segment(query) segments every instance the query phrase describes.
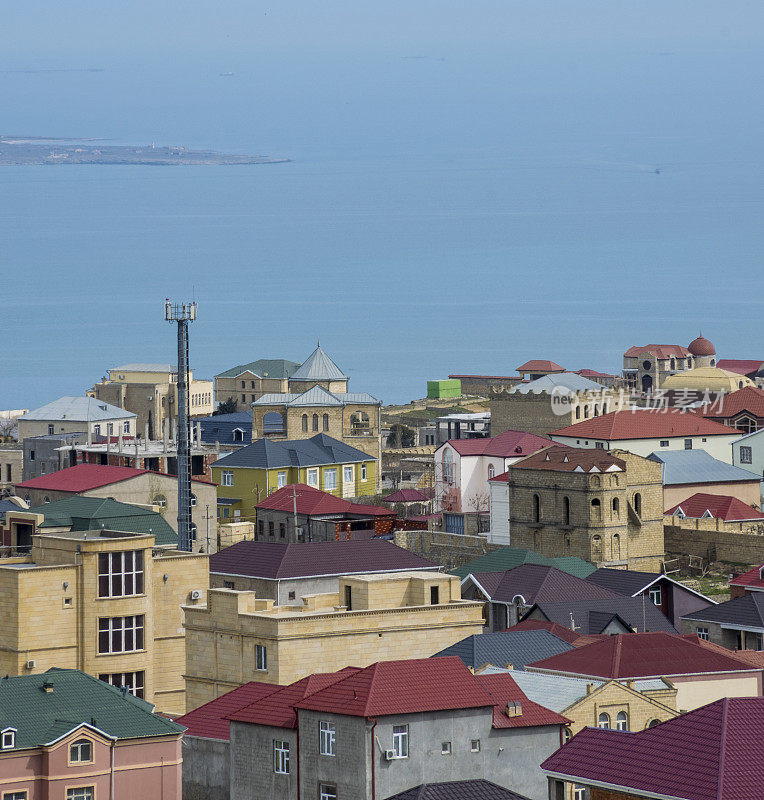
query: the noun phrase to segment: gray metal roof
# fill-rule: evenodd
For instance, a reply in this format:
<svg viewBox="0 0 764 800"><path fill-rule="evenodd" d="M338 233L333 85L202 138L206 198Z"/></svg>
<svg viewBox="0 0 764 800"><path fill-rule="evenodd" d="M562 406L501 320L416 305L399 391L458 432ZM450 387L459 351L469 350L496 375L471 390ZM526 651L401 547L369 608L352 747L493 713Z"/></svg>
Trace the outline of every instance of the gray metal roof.
<svg viewBox="0 0 764 800"><path fill-rule="evenodd" d="M312 466L342 464L371 461L373 457L325 434L318 434L308 439L276 441L265 439L260 439L247 446L228 454L214 462L213 466L224 468L241 467L264 469L295 466Z"/></svg>
<svg viewBox="0 0 764 800"><path fill-rule="evenodd" d="M131 419L137 418L135 414L92 397L84 396L65 396L29 412L18 419L24 421L66 421L87 422L104 420Z"/></svg>
<svg viewBox="0 0 764 800"><path fill-rule="evenodd" d="M437 653L432 657L457 656L469 667L476 668L486 664L504 667L509 663L517 670L523 670L526 664L572 650L572 645L545 630L521 630L478 634L470 636Z"/></svg>
<svg viewBox="0 0 764 800"><path fill-rule="evenodd" d="M252 406L271 406L276 405L293 407L306 406L339 406L353 404L379 405L380 401L367 393L331 393L321 387L315 386L303 393L266 393L252 403Z"/></svg>
<svg viewBox="0 0 764 800"><path fill-rule="evenodd" d="M752 592L719 604L715 605L684 615L682 619L712 622L717 623L723 626L727 625L742 626L748 628L764 629L764 595L759 592Z"/></svg>
<svg viewBox="0 0 764 800"><path fill-rule="evenodd" d="M122 371L127 372L177 372L177 366L165 363L153 363L135 362L116 367L110 369L111 372L118 372Z"/></svg>
<svg viewBox="0 0 764 800"><path fill-rule="evenodd" d="M589 391L599 393L603 391L603 385L571 372L564 372L544 376L528 383L518 385L512 388L509 393L518 393L523 394L549 392L558 387L564 387L573 392L584 392Z"/></svg>
<svg viewBox="0 0 764 800"><path fill-rule="evenodd" d="M603 599L575 600L564 602L539 602L528 611L524 618L528 618L535 609L539 609L545 618L569 628L571 627L571 613L577 630L582 636L602 633L614 616L618 617L628 626L637 631L659 631L673 633L678 632L658 607L643 596L637 597L619 597Z"/></svg>
<svg viewBox="0 0 764 800"><path fill-rule="evenodd" d="M283 359L260 359L246 364L238 365L216 375L215 377L226 378L234 378L246 372L249 372L262 378L266 377L276 379L282 379L289 378L296 369L300 366L298 363Z"/></svg>
<svg viewBox="0 0 764 800"><path fill-rule="evenodd" d="M306 360L291 376L290 380L300 381L321 380L347 380L347 377L323 350L319 343L315 350Z"/></svg>
<svg viewBox="0 0 764 800"><path fill-rule="evenodd" d="M668 450L664 452L656 451L650 454L647 458L663 464L663 485L694 484L745 481L761 480L758 475L749 471L717 459L704 450L692 450Z"/></svg>

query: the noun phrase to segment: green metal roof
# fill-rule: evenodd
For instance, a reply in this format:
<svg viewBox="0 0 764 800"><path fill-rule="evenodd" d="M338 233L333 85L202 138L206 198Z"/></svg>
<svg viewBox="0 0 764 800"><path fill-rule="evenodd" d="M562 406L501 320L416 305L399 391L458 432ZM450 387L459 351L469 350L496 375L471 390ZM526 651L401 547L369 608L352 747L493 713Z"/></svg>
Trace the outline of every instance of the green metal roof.
<svg viewBox="0 0 764 800"><path fill-rule="evenodd" d="M29 509L31 513L42 514L45 518L39 528L67 527L75 531L106 529L141 534L154 534L156 545L168 545L177 544L177 534L161 514L141 507L109 499L89 497L74 496Z"/></svg>
<svg viewBox="0 0 764 800"><path fill-rule="evenodd" d="M289 378L300 366L300 364L282 359L262 359L242 365L238 365L216 375L215 377L224 378L234 378L248 371L261 377L265 377L279 379Z"/></svg>
<svg viewBox="0 0 764 800"><path fill-rule="evenodd" d="M0 678L0 731L11 727L16 730L15 749L32 748L53 742L84 722L116 739L126 739L180 734L185 730L182 726L154 713L152 705L127 693L123 696L122 691L78 670L53 668L42 674ZM52 692L45 691L42 685L47 682L52 683Z"/></svg>
<svg viewBox="0 0 764 800"><path fill-rule="evenodd" d="M524 564L538 564L546 566L551 566L580 578L585 578L597 569L591 564L577 557L564 557L550 558L526 549L510 547L503 547L495 551L486 554L451 571L451 574L457 575L462 579L471 573L480 572L495 572L508 570Z"/></svg>

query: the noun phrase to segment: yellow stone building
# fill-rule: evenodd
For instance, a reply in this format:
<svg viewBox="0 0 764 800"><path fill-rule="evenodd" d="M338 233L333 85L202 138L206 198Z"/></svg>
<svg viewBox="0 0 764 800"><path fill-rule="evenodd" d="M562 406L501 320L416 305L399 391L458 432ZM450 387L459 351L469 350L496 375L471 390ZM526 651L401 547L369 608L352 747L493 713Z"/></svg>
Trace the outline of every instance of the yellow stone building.
<svg viewBox="0 0 764 800"><path fill-rule="evenodd" d="M209 580L208 556L170 551L154 552L154 536L104 530L34 535L29 557L0 558L0 674L21 675L44 672L51 667L79 669L112 684L128 686L133 693L155 704L161 712L178 713L185 709L184 687L185 649L181 604L202 603Z"/></svg>
<svg viewBox="0 0 764 800"><path fill-rule="evenodd" d="M403 573L344 576L339 578L339 592L304 596L302 605L275 606L273 600L258 599L254 592L225 589L209 589L207 605L184 606L186 637L186 710L193 709L248 681L288 684L316 672L331 672L348 665L363 667L380 660L425 658L471 635L483 632L482 603L461 599L460 581L457 576L428 572L407 572Z"/></svg>

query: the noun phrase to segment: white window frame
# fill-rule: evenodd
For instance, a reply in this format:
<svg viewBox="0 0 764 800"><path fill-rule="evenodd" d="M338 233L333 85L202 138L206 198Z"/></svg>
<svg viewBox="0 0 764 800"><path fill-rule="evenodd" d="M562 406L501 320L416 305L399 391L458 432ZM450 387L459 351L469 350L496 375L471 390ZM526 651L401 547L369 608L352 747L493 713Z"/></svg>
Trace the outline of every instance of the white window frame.
<svg viewBox="0 0 764 800"><path fill-rule="evenodd" d="M130 433L130 422L126 420L123 424L123 431L126 435Z"/></svg>
<svg viewBox="0 0 764 800"><path fill-rule="evenodd" d="M740 454L740 464L752 464L752 447L748 446L740 446L739 452Z"/></svg>
<svg viewBox="0 0 764 800"><path fill-rule="evenodd" d="M574 786L573 791L573 800L585 800L586 796L586 788L579 786Z"/></svg>
<svg viewBox="0 0 764 800"><path fill-rule="evenodd" d="M699 639L707 641L709 640L709 628L701 626L696 629L697 635Z"/></svg>
<svg viewBox="0 0 764 800"><path fill-rule="evenodd" d="M267 650L266 645L256 644L255 648L256 671L267 671Z"/></svg>
<svg viewBox="0 0 764 800"><path fill-rule="evenodd" d="M616 730L624 731L628 731L628 714L624 711L620 711L616 716Z"/></svg>
<svg viewBox="0 0 764 800"><path fill-rule="evenodd" d="M342 473L343 475L343 484L355 484L355 470L353 465L344 465Z"/></svg>
<svg viewBox="0 0 764 800"><path fill-rule="evenodd" d="M85 738L80 738L69 745L69 763L73 764L92 763L94 759L94 750L92 741ZM88 758L83 757L83 750L87 750Z"/></svg>
<svg viewBox="0 0 764 800"><path fill-rule="evenodd" d="M0 750L15 749L15 742L17 731L17 729L10 727L3 730L0 734Z"/></svg>
<svg viewBox="0 0 764 800"><path fill-rule="evenodd" d="M234 486L234 470L227 470L223 469L221 473L221 486Z"/></svg>
<svg viewBox="0 0 764 800"><path fill-rule="evenodd" d="M145 692L145 671L139 670L140 671L113 673L103 673L98 676L100 680L110 685L120 689L124 687L134 696L143 699Z"/></svg>
<svg viewBox="0 0 764 800"><path fill-rule="evenodd" d="M597 722L597 727L603 729L611 729L611 720L610 715L605 712L599 714Z"/></svg>
<svg viewBox="0 0 764 800"><path fill-rule="evenodd" d="M659 607L662 605L662 586L653 586L648 589L649 598L651 602L655 605Z"/></svg>
<svg viewBox="0 0 764 800"><path fill-rule="evenodd" d="M287 475L286 471L277 471L277 488L282 488L286 486L287 480Z"/></svg>
<svg viewBox="0 0 764 800"><path fill-rule="evenodd" d="M273 771L277 774L290 774L290 746L288 741L284 740L275 740L274 738L273 743L274 762Z"/></svg>
<svg viewBox="0 0 764 800"><path fill-rule="evenodd" d="M319 722L319 754L332 757L336 756L336 727L334 723L323 720Z"/></svg>
<svg viewBox="0 0 764 800"><path fill-rule="evenodd" d="M92 786L84 786L68 788L67 791L66 800L94 800L95 796L95 787L91 785Z"/></svg>
<svg viewBox="0 0 764 800"><path fill-rule="evenodd" d="M319 789L319 800L337 800L338 795L336 785L330 784L321 783Z"/></svg>
<svg viewBox="0 0 764 800"><path fill-rule="evenodd" d="M337 468L324 469L324 491L332 491L338 489L338 472ZM331 476L331 482L329 479Z"/></svg>
<svg viewBox="0 0 764 800"><path fill-rule="evenodd" d="M450 755L452 752L452 745L451 741L444 741L441 745L441 754L446 755Z"/></svg>
<svg viewBox="0 0 764 800"><path fill-rule="evenodd" d="M362 462L361 467L361 482L367 482L367 464Z"/></svg>
<svg viewBox="0 0 764 800"><path fill-rule="evenodd" d="M98 655L137 652L145 650L145 615L129 615L116 617L100 617L98 625L98 644L97 651ZM101 637L104 633L108 638L108 649L101 649Z"/></svg>
<svg viewBox="0 0 764 800"><path fill-rule="evenodd" d="M480 752L481 748L481 743L480 739L472 739L470 743L470 752L475 753Z"/></svg>
<svg viewBox="0 0 764 800"><path fill-rule="evenodd" d="M307 485L315 488L319 488L319 472L318 468L309 468L307 471Z"/></svg>
<svg viewBox="0 0 764 800"><path fill-rule="evenodd" d="M2 795L2 800L28 800L28 794L26 790L17 791L5 792Z"/></svg>
<svg viewBox="0 0 764 800"><path fill-rule="evenodd" d="M132 551L123 551L99 553L98 598L111 598L144 595L144 566L142 549ZM101 593L101 578L106 578L108 583L108 593ZM106 571L102 571L101 564L102 560L101 556L106 556L107 566ZM121 585L121 591L114 589L117 584ZM130 583L133 591L125 591Z"/></svg>
<svg viewBox="0 0 764 800"><path fill-rule="evenodd" d="M393 749L396 759L403 759L408 758L409 752L409 728L408 724L393 726L392 738L393 744Z"/></svg>

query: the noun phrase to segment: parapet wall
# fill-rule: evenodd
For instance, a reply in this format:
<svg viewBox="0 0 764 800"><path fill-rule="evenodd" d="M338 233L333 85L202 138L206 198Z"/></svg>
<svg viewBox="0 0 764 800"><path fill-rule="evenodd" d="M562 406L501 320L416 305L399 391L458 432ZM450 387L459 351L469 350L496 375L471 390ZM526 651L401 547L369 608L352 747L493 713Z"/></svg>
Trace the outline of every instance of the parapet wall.
<svg viewBox="0 0 764 800"><path fill-rule="evenodd" d="M764 524L755 522L727 522L717 519L682 519L678 517L672 517L670 522L664 524L664 539L667 556L690 555L699 556L709 561L718 561L747 565L764 563Z"/></svg>
<svg viewBox="0 0 764 800"><path fill-rule="evenodd" d="M417 530L395 530L394 535L394 543L403 548L443 566L446 570L451 570L461 566L489 552L500 549L502 545L492 544L483 536L475 536L447 533L439 531Z"/></svg>

